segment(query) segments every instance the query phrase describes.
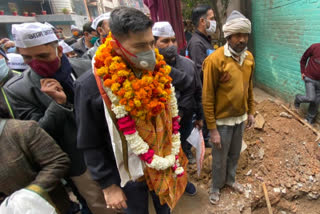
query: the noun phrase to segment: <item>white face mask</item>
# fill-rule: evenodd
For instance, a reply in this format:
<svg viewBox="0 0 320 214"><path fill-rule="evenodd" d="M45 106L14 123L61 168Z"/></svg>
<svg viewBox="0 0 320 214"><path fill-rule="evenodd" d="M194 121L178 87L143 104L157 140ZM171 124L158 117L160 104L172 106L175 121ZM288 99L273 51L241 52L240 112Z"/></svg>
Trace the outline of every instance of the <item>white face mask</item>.
<svg viewBox="0 0 320 214"><path fill-rule="evenodd" d="M0 82L8 75L9 69L9 68L6 63L5 58L2 58L0 61Z"/></svg>
<svg viewBox="0 0 320 214"><path fill-rule="evenodd" d="M209 28L206 29L207 34L209 35L213 35L216 31L216 21L212 20L208 21L210 22L210 24Z"/></svg>

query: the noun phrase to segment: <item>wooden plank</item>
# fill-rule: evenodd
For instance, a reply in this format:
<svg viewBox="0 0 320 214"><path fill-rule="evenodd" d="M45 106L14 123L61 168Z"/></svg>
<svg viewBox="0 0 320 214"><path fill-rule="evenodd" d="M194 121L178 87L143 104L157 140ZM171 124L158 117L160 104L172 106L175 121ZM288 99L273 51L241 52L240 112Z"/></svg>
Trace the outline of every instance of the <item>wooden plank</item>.
<svg viewBox="0 0 320 214"><path fill-rule="evenodd" d="M268 212L269 214L273 214L272 208L271 205L268 194L266 186L264 182L263 181L262 186L264 193L265 197L268 210Z"/></svg>
<svg viewBox="0 0 320 214"><path fill-rule="evenodd" d="M317 135L317 139L314 141L318 141L320 138L320 132L313 127L307 122L303 119L297 114L284 105L282 104L281 103L281 107L285 109L288 112L296 119L311 130L312 130L315 135Z"/></svg>

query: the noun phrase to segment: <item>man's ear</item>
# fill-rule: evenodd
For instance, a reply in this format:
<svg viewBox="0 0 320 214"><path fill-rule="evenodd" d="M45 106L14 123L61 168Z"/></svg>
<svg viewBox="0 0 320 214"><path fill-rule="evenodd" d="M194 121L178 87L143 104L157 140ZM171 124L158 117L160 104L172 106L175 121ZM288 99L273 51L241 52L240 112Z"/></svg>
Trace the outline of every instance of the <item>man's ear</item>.
<svg viewBox="0 0 320 214"><path fill-rule="evenodd" d="M62 46L58 46L57 48L58 52L58 57L61 58L63 54L63 47Z"/></svg>
<svg viewBox="0 0 320 214"><path fill-rule="evenodd" d="M122 52L120 48L117 44L115 40L111 40L110 43L113 49L118 55L122 55Z"/></svg>

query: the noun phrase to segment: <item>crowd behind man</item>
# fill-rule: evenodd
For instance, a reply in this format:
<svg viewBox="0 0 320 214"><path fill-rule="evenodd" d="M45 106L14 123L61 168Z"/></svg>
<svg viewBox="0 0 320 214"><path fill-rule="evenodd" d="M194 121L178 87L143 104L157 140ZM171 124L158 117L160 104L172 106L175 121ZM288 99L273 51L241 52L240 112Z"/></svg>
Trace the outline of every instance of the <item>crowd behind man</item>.
<svg viewBox="0 0 320 214"><path fill-rule="evenodd" d="M193 128L203 130L207 147L212 147L212 185L209 191L209 201L216 205L220 199L220 191L226 184L241 194L244 188L235 178L245 127L252 128L254 124L254 109L253 86L254 58L247 49L248 39L251 32L251 22L238 11L232 11L223 27L226 44L215 50L211 43L211 36L215 33L216 25L213 9L208 6L200 6L192 10L192 21L196 30L192 35L188 33L188 44L186 48L186 57L179 55L175 33L169 22L152 22L148 16L133 8L121 7L101 15L79 28L71 25L72 38L65 38L61 28L57 28L48 23L28 23L12 25L13 42L6 38L0 40L0 129L2 146L0 159L9 164L2 168L0 175L0 199L7 201L0 206L1 213L12 213L16 204L29 200L37 206L63 214L77 213L80 209L83 214L131 213L148 214L148 194L151 194L155 209L158 214L170 213L183 194L196 195L196 185L187 180L186 163L195 164L195 158L187 139ZM318 54L318 45L313 45L304 53L301 63L302 78L306 81L307 96L297 95L295 102L297 109L302 102L310 102L308 122L312 123L317 113L319 87L317 80L319 75L315 71L317 64L313 58ZM65 190L74 193L80 205L71 201ZM37 195L44 199L40 205L35 199ZM16 180L15 176L26 177L23 181ZM11 147L9 142L16 138ZM20 153L26 153L20 160ZM38 194L28 194L28 190ZM10 165L11 158L16 160ZM6 151L12 155L6 157ZM15 167L22 170L16 172Z"/></svg>

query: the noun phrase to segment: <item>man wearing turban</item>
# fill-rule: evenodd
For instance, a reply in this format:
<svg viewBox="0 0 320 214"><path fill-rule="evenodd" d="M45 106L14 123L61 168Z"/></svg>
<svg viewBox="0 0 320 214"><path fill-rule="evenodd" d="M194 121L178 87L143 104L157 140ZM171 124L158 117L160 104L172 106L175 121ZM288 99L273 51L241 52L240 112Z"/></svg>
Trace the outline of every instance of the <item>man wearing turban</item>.
<svg viewBox="0 0 320 214"><path fill-rule="evenodd" d="M210 132L210 140L213 144L212 154L213 160L212 169L212 184L209 199L212 204L217 204L220 197L220 189L227 185L236 191L242 193L243 191L243 186L235 181L236 170L242 144L242 139L245 126L245 121L248 121L246 127L251 129L254 124L254 116L253 81L254 59L252 54L247 49L248 37L251 32L251 22L238 11L233 11L228 18L226 23L223 27L224 36L228 42L224 46L218 49L208 57L206 59L203 64L203 95L202 99L204 112L207 125Z"/></svg>

